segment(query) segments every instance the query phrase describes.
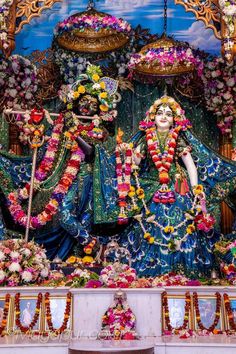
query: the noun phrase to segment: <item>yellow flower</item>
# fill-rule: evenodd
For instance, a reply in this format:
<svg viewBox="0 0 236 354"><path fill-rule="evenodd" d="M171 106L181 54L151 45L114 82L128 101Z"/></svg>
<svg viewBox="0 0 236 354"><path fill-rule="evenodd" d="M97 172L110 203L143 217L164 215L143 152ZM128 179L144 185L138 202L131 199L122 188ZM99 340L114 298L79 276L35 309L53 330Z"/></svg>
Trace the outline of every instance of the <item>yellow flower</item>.
<svg viewBox="0 0 236 354"><path fill-rule="evenodd" d="M92 263L94 260L95 259L91 256L86 256L82 258L82 262L85 263Z"/></svg>
<svg viewBox="0 0 236 354"><path fill-rule="evenodd" d="M77 258L74 256L72 256L68 258L66 262L72 264L76 262Z"/></svg>
<svg viewBox="0 0 236 354"><path fill-rule="evenodd" d="M150 237L149 242L148 240L149 244L153 244L154 242L154 237Z"/></svg>
<svg viewBox="0 0 236 354"><path fill-rule="evenodd" d="M135 192L131 192L131 190L128 194L129 197L131 198L135 196Z"/></svg>
<svg viewBox="0 0 236 354"><path fill-rule="evenodd" d="M85 93L86 89L85 88L83 85L81 85L77 88L79 89L77 90L79 94L81 94Z"/></svg>
<svg viewBox="0 0 236 354"><path fill-rule="evenodd" d="M100 83L100 87L103 89L107 88L106 87L106 85L104 81L101 81Z"/></svg>
<svg viewBox="0 0 236 354"><path fill-rule="evenodd" d="M191 234L195 231L195 227L194 224L190 224L187 228L187 230L186 228L187 234Z"/></svg>
<svg viewBox="0 0 236 354"><path fill-rule="evenodd" d="M167 226L164 228L164 232L167 233L173 233L174 231L174 227L172 226Z"/></svg>
<svg viewBox="0 0 236 354"><path fill-rule="evenodd" d="M107 112L108 111L108 107L105 105L100 105L99 107L101 111Z"/></svg>
<svg viewBox="0 0 236 354"><path fill-rule="evenodd" d="M149 232L145 232L144 235L144 239L150 239L151 238L151 234Z"/></svg>
<svg viewBox="0 0 236 354"><path fill-rule="evenodd" d="M68 103L70 104L67 104L67 109L70 109L68 110L72 109L72 103Z"/></svg>
<svg viewBox="0 0 236 354"><path fill-rule="evenodd" d="M107 92L104 92L100 93L99 97L103 99L107 98Z"/></svg>
<svg viewBox="0 0 236 354"><path fill-rule="evenodd" d="M97 74L93 74L92 76L92 80L97 82L100 78L101 77Z"/></svg>
<svg viewBox="0 0 236 354"><path fill-rule="evenodd" d="M64 135L65 137L70 138L71 137L71 133L67 131L64 133Z"/></svg>
<svg viewBox="0 0 236 354"><path fill-rule="evenodd" d="M73 93L73 98L76 99L80 96L80 93L77 91Z"/></svg>
<svg viewBox="0 0 236 354"><path fill-rule="evenodd" d="M199 184L193 187L193 191L194 195L198 195L202 193L203 191L203 186Z"/></svg>

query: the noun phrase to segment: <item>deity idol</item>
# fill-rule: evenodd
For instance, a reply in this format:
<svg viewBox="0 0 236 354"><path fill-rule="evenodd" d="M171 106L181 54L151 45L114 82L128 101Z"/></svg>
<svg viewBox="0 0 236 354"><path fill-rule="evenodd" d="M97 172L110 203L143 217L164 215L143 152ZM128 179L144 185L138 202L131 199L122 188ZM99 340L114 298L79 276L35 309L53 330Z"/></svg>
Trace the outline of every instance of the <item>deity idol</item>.
<svg viewBox="0 0 236 354"><path fill-rule="evenodd" d="M221 200L220 193L225 187L225 194L235 187L235 178L230 181L231 185L223 185L230 177L235 177L236 173L235 166L225 161L204 145L188 130L190 123L186 118L179 104L172 98L165 96L155 101L148 111L145 121L140 121L140 131L132 140L132 144L122 152L122 148L128 144L121 144L116 153L116 172L120 211L118 217L119 223L123 224L128 221L129 225L119 235L121 244L130 250L133 266L141 276L153 276L176 270L181 270L190 276L203 275L209 275L211 270L214 266L213 246L219 234L216 230L214 217L209 213L210 209L217 209L216 204L209 205ZM95 214L98 213L97 220L111 221L115 214L113 197L115 188L113 188L114 169L110 166L110 171L100 172L104 187L100 191L100 210L95 209ZM100 161L106 158L100 152ZM111 157L109 161L111 166L115 157ZM207 212L206 201L209 209ZM122 164L122 153L124 163Z"/></svg>

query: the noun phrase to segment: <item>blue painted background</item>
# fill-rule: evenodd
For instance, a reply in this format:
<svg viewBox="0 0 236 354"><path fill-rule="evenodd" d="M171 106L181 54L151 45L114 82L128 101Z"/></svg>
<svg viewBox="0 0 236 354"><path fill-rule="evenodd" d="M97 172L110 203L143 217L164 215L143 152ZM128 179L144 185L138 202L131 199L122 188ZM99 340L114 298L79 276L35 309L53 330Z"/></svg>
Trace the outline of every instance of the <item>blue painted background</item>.
<svg viewBox="0 0 236 354"><path fill-rule="evenodd" d="M15 53L26 55L37 49L43 50L50 47L52 39L54 26L60 21L77 12L85 10L87 4L87 0L64 0L60 3L56 3L51 10L45 10L41 17L33 19L29 25L25 25L20 33L16 37L16 48ZM125 19L134 27L141 23L143 28L149 28L151 32L161 34L163 30L163 0L99 0L96 4L97 9ZM220 41L215 38L212 29L206 29L202 21L195 21L194 14L185 12L184 6L179 5L175 5L173 0L168 0L168 33L174 35L176 39L187 41L197 48L205 50L213 54L219 54L220 50Z"/></svg>

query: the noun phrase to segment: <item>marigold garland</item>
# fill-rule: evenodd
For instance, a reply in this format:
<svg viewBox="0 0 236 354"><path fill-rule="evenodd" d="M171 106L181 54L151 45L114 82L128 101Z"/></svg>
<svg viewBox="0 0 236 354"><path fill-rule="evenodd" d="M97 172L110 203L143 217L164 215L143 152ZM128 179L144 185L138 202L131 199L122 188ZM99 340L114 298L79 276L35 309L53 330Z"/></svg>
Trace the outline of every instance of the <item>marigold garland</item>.
<svg viewBox="0 0 236 354"><path fill-rule="evenodd" d="M191 303L190 293L188 292L185 293L185 307L184 320L182 325L177 328L173 328L171 324L170 323L169 310L168 301L167 292L164 292L162 295L162 306L164 310L164 315L165 321L168 331L174 331L172 330L179 331L184 330L186 329L189 322L189 315Z"/></svg>
<svg viewBox="0 0 236 354"><path fill-rule="evenodd" d="M230 327L230 330L236 331L236 322L235 324L232 308L230 302L230 300L228 294L224 293L223 296L225 308L228 318Z"/></svg>
<svg viewBox="0 0 236 354"><path fill-rule="evenodd" d="M50 294L47 292L45 295L45 300L46 318L47 324L50 331L57 335L63 333L67 328L68 323L70 316L71 309L72 295L69 291L67 294L66 301L66 305L64 314L64 318L61 326L57 329L56 329L53 327L51 311L50 300Z"/></svg>
<svg viewBox="0 0 236 354"><path fill-rule="evenodd" d="M219 292L217 292L215 293L216 299L216 303L215 318L212 324L209 328L206 328L203 324L201 320L201 316L199 308L198 294L195 291L193 294L193 303L196 313L196 317L197 323L201 331L202 330L206 330L210 332L213 332L216 328L217 324L219 323L220 315L221 300L221 296Z"/></svg>
<svg viewBox="0 0 236 354"><path fill-rule="evenodd" d="M4 305L3 316L0 327L0 336L3 336L3 333L7 325L7 320L9 311L10 303L10 299L11 297L9 293L5 295L5 301Z"/></svg>
<svg viewBox="0 0 236 354"><path fill-rule="evenodd" d="M29 326L23 326L21 322L20 316L21 312L20 307L20 293L17 293L15 296L15 313L16 317L15 322L16 326L20 329L22 333L28 333L33 330L34 327L37 323L39 318L40 310L42 302L42 293L38 293L36 304L35 312L32 320Z"/></svg>

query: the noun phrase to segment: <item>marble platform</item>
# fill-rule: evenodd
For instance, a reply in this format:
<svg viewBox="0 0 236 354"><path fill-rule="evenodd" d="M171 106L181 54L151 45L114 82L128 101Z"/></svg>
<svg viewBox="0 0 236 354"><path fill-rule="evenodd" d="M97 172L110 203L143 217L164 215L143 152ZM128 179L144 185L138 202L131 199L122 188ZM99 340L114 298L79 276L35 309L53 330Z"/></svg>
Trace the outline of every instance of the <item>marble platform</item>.
<svg viewBox="0 0 236 354"><path fill-rule="evenodd" d="M185 339L181 339L177 336L171 337L167 336L145 339L137 341L109 341L83 340L75 338L69 341L48 339L29 339L18 336L4 337L0 337L0 354L74 354L78 350L91 353L94 351L101 351L105 353L115 353L119 352L121 354L128 350L135 353L139 350L138 354L142 354L142 350L154 348L154 354L236 354L236 336L227 337L224 335L218 335L216 336L191 338Z"/></svg>

